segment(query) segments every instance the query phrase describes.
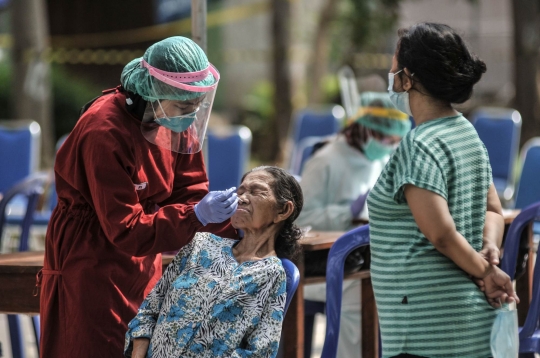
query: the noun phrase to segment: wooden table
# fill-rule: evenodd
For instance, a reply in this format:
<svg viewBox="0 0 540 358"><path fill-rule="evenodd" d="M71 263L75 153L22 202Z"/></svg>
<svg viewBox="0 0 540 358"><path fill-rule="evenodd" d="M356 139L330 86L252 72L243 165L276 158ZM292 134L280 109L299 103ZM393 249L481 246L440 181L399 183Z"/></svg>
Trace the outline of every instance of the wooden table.
<svg viewBox="0 0 540 358"><path fill-rule="evenodd" d="M286 314L283 326L283 340L284 352L283 356L287 358L304 358L304 302L303 287L305 284L325 282L325 277L316 277L304 278L304 263L301 257L296 263L300 272L300 283ZM368 358L374 358L378 357L378 318L369 270L362 270L346 277L346 279L361 279L361 297L362 313L361 317L362 347L362 356ZM319 250L330 249L333 244L344 232L309 232L304 239L301 240L303 251L315 251Z"/></svg>
<svg viewBox="0 0 540 358"><path fill-rule="evenodd" d="M39 295L35 296L33 294L36 282L36 275L43 266L44 258L44 251L37 251L35 252L25 252L0 255L0 313L10 313L34 315L39 314ZM163 270L171 262L174 256L170 255L163 255Z"/></svg>

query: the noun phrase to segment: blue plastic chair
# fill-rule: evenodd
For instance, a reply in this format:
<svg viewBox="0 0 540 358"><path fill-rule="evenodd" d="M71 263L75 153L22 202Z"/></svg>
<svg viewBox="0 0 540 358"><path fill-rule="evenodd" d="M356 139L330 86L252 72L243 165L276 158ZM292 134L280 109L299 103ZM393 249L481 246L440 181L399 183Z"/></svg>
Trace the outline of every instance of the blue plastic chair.
<svg viewBox="0 0 540 358"><path fill-rule="evenodd" d="M310 136L302 139L299 143L296 150L297 154L294 159L295 163L291 163L290 174L301 176L302 171L306 161L311 157L315 145L328 139L330 137L322 136Z"/></svg>
<svg viewBox="0 0 540 358"><path fill-rule="evenodd" d="M520 339L519 350L520 353L540 353L540 328L539 324L540 314L540 278L540 264L539 257L537 254L533 277L532 300L527 315L524 326L520 328L519 339ZM501 264L502 270L508 274L513 280L515 275L517 258L519 250L520 238L523 230L527 229L528 225L535 220L540 220L540 202L537 202L522 210L520 214L516 217L510 226L506 238L504 248L504 253Z"/></svg>
<svg viewBox="0 0 540 358"><path fill-rule="evenodd" d="M284 318L294 295L299 284L300 276L298 269L290 260L282 258L281 261L286 274L287 283L286 288L286 300L284 309L283 314ZM283 351L283 346L280 344L277 355L278 358L282 358L284 354Z"/></svg>
<svg viewBox="0 0 540 358"><path fill-rule="evenodd" d="M41 132L39 124L33 121L16 120L14 121L0 121L0 166L2 174L0 177L0 193L4 192L21 180L37 170L39 164L40 150L40 140Z"/></svg>
<svg viewBox="0 0 540 358"><path fill-rule="evenodd" d="M355 249L364 246L369 245L370 241L369 236L369 224L356 228L342 235L332 246L329 252L327 264L326 279L326 283L327 287L326 292L326 334L321 358L335 358L337 354L338 340L340 328L340 321L345 258Z"/></svg>
<svg viewBox="0 0 540 358"><path fill-rule="evenodd" d="M305 109L298 112L294 121L292 138L293 140L293 151L290 160L289 170L293 173L293 167L292 166L298 162L298 157L301 157L299 149L299 145L302 140L307 137L323 137L335 134L342 128L342 124L345 114L345 110L340 105L336 105L325 110Z"/></svg>
<svg viewBox="0 0 540 358"><path fill-rule="evenodd" d="M286 288L287 293L285 306L284 311L284 315L286 313L298 286L300 278L299 270L290 260L286 259L281 259L284 269L286 273L287 281L287 290Z"/></svg>
<svg viewBox="0 0 540 358"><path fill-rule="evenodd" d="M209 182L209 187L211 191L218 190L224 190L229 188L238 186L249 162L252 137L251 131L246 126L235 126L221 131L209 130L207 134L208 152L208 163L207 163Z"/></svg>
<svg viewBox="0 0 540 358"><path fill-rule="evenodd" d="M540 202L540 187L539 183L540 173L540 137L535 137L526 142L522 149L521 156L522 169L516 192L515 208L521 209L530 205L535 202ZM536 221L533 226L533 233L540 236L540 221Z"/></svg>
<svg viewBox="0 0 540 358"><path fill-rule="evenodd" d="M54 180L54 176L51 172L50 182L47 191L47 199L43 210L35 212L33 224L37 226L42 226L44 227L48 225L53 210L57 204L57 194ZM16 213L26 207L26 203L24 197L18 197L12 201L8 208L7 223L11 225L21 225L22 215ZM56 153L58 151L67 138L69 134L65 134L56 142Z"/></svg>
<svg viewBox="0 0 540 358"><path fill-rule="evenodd" d="M0 203L0 248L4 229L8 221L6 218L6 212L8 208L8 203L14 198L18 196L24 196L27 204L25 212L22 220L17 220L21 227L21 232L19 244L19 251L28 251L28 245L30 229L34 221L34 217L39 199L43 195L45 187L50 179L49 173L39 172L30 176L16 184L9 190L5 194ZM17 315L8 315L8 323L10 331L10 337L12 349L12 354L14 358L24 357L24 352L20 322L20 317ZM32 319L38 352L39 352L39 341L40 337L39 324L39 316L33 316Z"/></svg>
<svg viewBox="0 0 540 358"><path fill-rule="evenodd" d="M521 156L522 169L516 192L515 208L524 208L535 202L540 201L540 137L535 137L526 142L522 149Z"/></svg>
<svg viewBox="0 0 540 358"><path fill-rule="evenodd" d="M500 198L507 201L511 199L514 193L514 185L513 168L518 155L522 120L519 112L513 109L501 108L490 108L486 107L478 110L473 114L473 124L480 138L487 148L493 175L493 180Z"/></svg>

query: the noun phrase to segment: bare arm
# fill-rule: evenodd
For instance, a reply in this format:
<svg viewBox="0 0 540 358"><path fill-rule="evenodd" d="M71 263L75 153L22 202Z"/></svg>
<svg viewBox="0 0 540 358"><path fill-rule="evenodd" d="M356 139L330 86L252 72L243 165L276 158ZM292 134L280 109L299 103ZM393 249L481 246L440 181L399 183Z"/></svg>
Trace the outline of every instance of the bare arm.
<svg viewBox="0 0 540 358"><path fill-rule="evenodd" d="M496 306L499 299L503 302L512 302L518 299L513 289L512 283L507 275L501 270L484 259L456 229L454 221L450 213L446 200L436 193L409 184L404 187L404 193L409 207L420 230L439 252L451 259L455 264L470 275L474 277L483 279L485 284L485 293L491 305Z"/></svg>
<svg viewBox="0 0 540 358"><path fill-rule="evenodd" d="M498 265L499 263L500 249L504 232L504 219L502 215L502 209L500 201L493 183L492 183L488 191L487 200L487 209L483 234L483 247L480 253L488 262L494 265Z"/></svg>
<svg viewBox="0 0 540 358"><path fill-rule="evenodd" d="M437 250L449 258L467 273L474 277L483 278L490 272L490 265L467 241L456 229L454 221L450 213L446 200L439 195L431 191L419 188L410 184L405 186L404 192L408 204L418 226L421 231Z"/></svg>
<svg viewBox="0 0 540 358"><path fill-rule="evenodd" d="M146 338L137 338L133 340L133 349L131 357L134 358L144 358L146 357L149 346L150 340Z"/></svg>

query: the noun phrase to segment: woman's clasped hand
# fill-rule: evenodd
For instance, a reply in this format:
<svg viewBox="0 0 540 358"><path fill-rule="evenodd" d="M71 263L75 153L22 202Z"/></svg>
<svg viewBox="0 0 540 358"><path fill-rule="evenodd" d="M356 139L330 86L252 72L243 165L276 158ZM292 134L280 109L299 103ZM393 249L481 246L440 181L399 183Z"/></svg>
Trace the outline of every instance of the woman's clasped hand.
<svg viewBox="0 0 540 358"><path fill-rule="evenodd" d="M489 304L495 308L499 308L506 303L520 302L519 298L515 292L510 277L494 264L492 260L484 278L474 278L474 280L477 285L484 293ZM496 261L499 261L497 257Z"/></svg>

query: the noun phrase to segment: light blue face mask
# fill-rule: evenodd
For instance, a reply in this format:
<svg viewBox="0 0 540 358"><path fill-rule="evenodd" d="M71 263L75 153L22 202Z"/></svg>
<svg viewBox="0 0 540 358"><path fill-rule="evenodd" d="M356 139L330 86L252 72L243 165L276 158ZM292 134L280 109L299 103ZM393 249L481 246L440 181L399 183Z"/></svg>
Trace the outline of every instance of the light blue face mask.
<svg viewBox="0 0 540 358"><path fill-rule="evenodd" d="M388 90L390 97L390 99L396 108L412 117L412 113L410 108L409 99L409 94L407 91L401 92L393 92L394 80L394 76L404 70L401 70L395 73L389 73L388 75L389 85Z"/></svg>
<svg viewBox="0 0 540 358"><path fill-rule="evenodd" d="M493 358L499 358L518 357L519 349L519 335L517 315L517 310L509 308L507 304L504 304L502 308L498 309L492 328L490 345Z"/></svg>
<svg viewBox="0 0 540 358"><path fill-rule="evenodd" d="M165 117L155 119L155 122L164 127L169 129L174 132L179 133L184 131L188 129L191 124L195 121L196 117L197 111L184 115L167 118Z"/></svg>
<svg viewBox="0 0 540 358"><path fill-rule="evenodd" d="M362 147L364 153L368 160L373 161L380 160L384 158L385 156L389 155L393 152L395 148L391 145L385 144L378 140L370 137Z"/></svg>

